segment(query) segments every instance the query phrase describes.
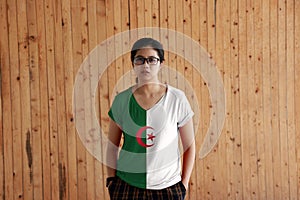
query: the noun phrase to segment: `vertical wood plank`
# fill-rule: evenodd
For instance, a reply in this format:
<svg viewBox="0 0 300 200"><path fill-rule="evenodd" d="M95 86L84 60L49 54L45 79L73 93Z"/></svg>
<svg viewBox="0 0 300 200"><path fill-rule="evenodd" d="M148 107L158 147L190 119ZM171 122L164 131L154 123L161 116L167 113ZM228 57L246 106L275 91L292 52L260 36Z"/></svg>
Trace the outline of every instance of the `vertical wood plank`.
<svg viewBox="0 0 300 200"><path fill-rule="evenodd" d="M191 34L192 39L198 42L199 48L195 49L192 49L192 55L193 63L197 63L200 64L200 54L201 49L200 38L200 18L199 14L200 10L200 1L191 1L191 21L192 25L191 29L192 35ZM202 179L202 172L201 162L198 157L198 153L200 150L200 145L196 145L196 156L194 168L191 176L190 183L189 195L190 199L198 199L201 193L201 188L199 183ZM198 101L193 100L192 107L199 106L200 108L201 98L201 75L199 71L193 66L192 77L192 86L195 93L195 97ZM203 116L200 116L200 109L198 114L194 111L198 117L194 116L194 120L195 144L202 144L201 131L202 131L200 126L200 120Z"/></svg>
<svg viewBox="0 0 300 200"><path fill-rule="evenodd" d="M9 32L9 47L6 51L9 51L10 61L10 76L11 88L15 88L11 90L11 102L12 128L11 132L13 141L12 147L13 157L12 155L13 161L13 174L14 179L12 183L14 187L13 190L14 198L18 198L23 196L23 183L22 172L23 174L22 165L23 165L22 160L22 150L21 113L21 107L20 84L20 80L19 57L15 55L19 55L18 48L18 33L17 20L16 1L9 2L10 11L8 16Z"/></svg>
<svg viewBox="0 0 300 200"><path fill-rule="evenodd" d="M150 13L152 20L152 24L151 26L156 28L161 27L160 24L160 14L163 14L159 12L160 4L161 2L158 0L151 0L152 12ZM168 13L168 1L165 1L165 7L161 8L164 10L164 13ZM152 37L157 38L159 37L159 33L157 32L153 32L153 33Z"/></svg>
<svg viewBox="0 0 300 200"><path fill-rule="evenodd" d="M106 119L106 122L110 121L107 114L110 107L110 101L112 104L113 98L113 91L117 81L116 76L116 71L117 65L116 67L115 44L116 44L114 38L112 38L112 44L109 44L115 48L107 48L106 54L107 60L113 61L112 62L108 67L106 71L107 71L106 77L104 77L103 81L106 81L102 83L103 90L101 92L103 95L101 99L101 101L107 101L107 103L101 105L101 109L103 110L102 116ZM119 2L117 2L110 0L106 0L105 4L106 6L106 38L109 38L114 36L115 30L114 22L115 14L117 14L114 10L114 4Z"/></svg>
<svg viewBox="0 0 300 200"><path fill-rule="evenodd" d="M219 190L217 189L216 185L219 185L219 175L220 169L218 169L214 166L218 166L218 159L219 147L217 144L212 150L209 157L208 156L207 161L206 168L208 169L207 174L208 179L206 184L207 184L208 189L207 198L212 198L212 199L216 198L219 194ZM210 59L215 60L216 58L216 8L215 1L213 1L207 0L207 51L209 55ZM211 76L208 76L207 85L211 87L212 89L215 85L215 77ZM213 115L212 110L212 103L210 99L209 98L208 105L210 109L210 115ZM210 69L211 71L209 62L207 64L207 70L209 73ZM211 125L209 122L209 126ZM216 130L216 128L213 129Z"/></svg>
<svg viewBox="0 0 300 200"><path fill-rule="evenodd" d="M70 166L70 172L77 174L72 176L72 182L70 178L70 187L73 187L74 194L70 194L70 200L72 196L75 199L86 199L86 184L82 177L84 172L84 160L78 155L82 145L79 137L76 132L73 139L69 137L69 140L73 145L75 151L73 155L69 151L69 159L73 158L72 159L72 163L76 161L76 165ZM76 78L76 74L82 62L82 53L81 44L82 40L81 35L81 14L80 12L81 8L79 0L71 1L71 11L72 43L72 48L73 68L73 72L74 78ZM83 102L76 102L76 107L72 109L81 109ZM77 123L76 117L73 123ZM70 193L72 189L70 188Z"/></svg>
<svg viewBox="0 0 300 200"><path fill-rule="evenodd" d="M225 122L225 128L228 146L227 154L228 162L227 160L228 170L228 199L237 199L242 198L242 188L241 153L240 146L241 142L240 129L240 124L238 119L239 117L239 81L238 58L238 49L239 44L238 31L238 25L239 21L238 14L239 10L237 1L232 1L228 3L224 1L224 15L223 19L225 24L223 32L224 34L224 77L225 91L227 91L226 98L226 105L227 119Z"/></svg>
<svg viewBox="0 0 300 200"><path fill-rule="evenodd" d="M160 28L167 29L168 27L169 18L168 13L168 1L159 1L159 6L160 10L159 15L159 22ZM168 67L170 66L169 61L170 52L165 50L168 49L169 49L169 44L170 40L175 39L173 38L168 37L168 35L163 35L162 33L158 33L157 37L159 38L160 42L166 41L164 44L168 46L163 46L163 47L165 51L165 59L164 66ZM160 73L159 78L162 83L166 83L170 84L170 76L169 69L162 69Z"/></svg>
<svg viewBox="0 0 300 200"><path fill-rule="evenodd" d="M257 167L257 192L256 197L259 199L266 199L266 186L265 182L266 178L265 157L265 136L263 128L263 90L262 92L263 86L263 78L262 51L262 45L263 41L262 40L263 36L262 31L262 1L258 0L255 0L253 5L254 9L254 56L253 55L254 63L255 87L254 93L256 105L255 114L255 119L254 124L256 128L257 146L257 156L256 161Z"/></svg>
<svg viewBox="0 0 300 200"><path fill-rule="evenodd" d="M230 15L230 64L231 68L230 72L231 82L230 88L232 105L232 136L229 138L232 143L232 150L233 154L231 174L233 175L232 179L233 179L234 190L232 196L232 198L240 199L243 198L243 178L242 171L243 167L242 158L242 137L241 133L242 127L242 123L246 120L242 118L242 112L241 114L243 100L241 99L242 93L247 91L242 91L242 87L246 87L242 81L247 77L247 71L242 71L246 68L241 69L240 67L243 66L244 67L246 62L243 55L245 52L245 45L242 44L245 42L245 30L246 32L245 23L245 5L236 0L231 0L229 9Z"/></svg>
<svg viewBox="0 0 300 200"><path fill-rule="evenodd" d="M110 48L108 49L107 50L107 54L108 60L109 60L113 61L111 65L109 66L108 71L108 80L106 84L108 85L109 98L111 102L113 100L111 95L116 82L116 70L115 53L114 49ZM106 38L112 37L114 34L114 1L110 0L106 0L106 21L107 19L106 34L107 32ZM115 40L113 39L112 38L112 43L115 44Z"/></svg>
<svg viewBox="0 0 300 200"><path fill-rule="evenodd" d="M233 97L231 90L232 90L231 86L231 82L232 76L230 67L231 57L231 24L230 9L231 5L230 2L223 1L223 10L222 12L223 14L221 22L223 25L223 71L224 85L226 93L226 118L223 131L225 135L226 141L226 148L227 174L227 183L226 190L228 199L233 199L236 191L237 184L234 180L234 176L235 172L234 169L235 165L233 164L235 155L237 152L234 153L233 149L235 144L235 140L233 130L233 105L232 101ZM225 191L225 186L224 189Z"/></svg>
<svg viewBox="0 0 300 200"><path fill-rule="evenodd" d="M145 35L145 31L143 27L145 27L145 0L136 0L136 8L137 12L136 10L137 16L137 28L139 28L138 33L138 38L144 37Z"/></svg>
<svg viewBox="0 0 300 200"><path fill-rule="evenodd" d="M263 89L263 122L265 137L265 156L266 178L265 182L266 186L266 199L274 199L273 167L274 167L272 163L273 159L272 150L272 140L269 138L272 138L271 121L271 78L270 43L270 6L268 1L262 1L262 9L263 16L262 20L263 26L263 33L262 37L263 47L262 57L263 71L263 79L262 83Z"/></svg>
<svg viewBox="0 0 300 200"><path fill-rule="evenodd" d="M67 160L65 164L65 168L61 164L61 185L64 189L65 186L65 198L77 200L77 174L76 151L76 135L75 131L73 115L72 98L73 93L74 71L74 66L80 64L73 61L72 46L72 33L71 11L71 3L66 1L62 1L61 7L62 11L62 30L63 52L64 73L65 95L66 106L65 109L66 126L67 142ZM65 176L68 185L62 180ZM74 32L77 30L75 28Z"/></svg>
<svg viewBox="0 0 300 200"><path fill-rule="evenodd" d="M287 78L287 97L286 95L287 103L287 124L288 154L288 158L289 166L288 164L289 171L288 175L289 179L289 199L297 199L297 170L296 149L297 149L295 125L295 86L296 82L295 75L295 48L294 44L295 38L294 34L295 32L295 23L294 19L295 13L295 1L287 1L286 4L286 47L287 45L286 54Z"/></svg>
<svg viewBox="0 0 300 200"><path fill-rule="evenodd" d="M286 100L287 94L287 76L286 53L286 1L279 0L278 3L278 13L277 11L278 17L278 56L279 76L278 80L279 88L278 86L279 96L279 129L280 135L279 139L280 141L280 161L281 169L280 167L281 175L281 179L282 197L289 198L289 181L288 175L289 171L288 166L289 165L288 158L288 153L287 134L288 136L287 129L287 98Z"/></svg>
<svg viewBox="0 0 300 200"><path fill-rule="evenodd" d="M113 3L114 17L114 35L118 34L122 32L122 23L121 25L122 20L121 6L122 6L120 1L115 2ZM121 79L124 74L124 67L122 59L122 57L118 57L120 58L115 58L115 66L116 84ZM114 55L120 54L122 51L122 43L123 45L122 37L116 37L114 43L115 41ZM121 88L116 88L117 91L120 92ZM120 85L123 86L123 83ZM112 89L114 89L113 87Z"/></svg>
<svg viewBox="0 0 300 200"><path fill-rule="evenodd" d="M192 65L190 64L190 60L187 60L188 57L189 59L191 54L192 56L192 45L191 41L192 37L192 25L191 4L192 6L191 0L186 0L185 2L184 0L183 11L183 27L184 35L186 36L184 40L184 53L185 57L184 64L184 75L186 83L184 83L185 85L184 91L189 101L192 102L192 93L188 93L191 92L193 91L189 91L188 88L187 84L191 84L192 82Z"/></svg>
<svg viewBox="0 0 300 200"><path fill-rule="evenodd" d="M137 0L129 0L128 3L129 4L128 7L129 26L129 30L132 30L138 28L138 24L137 7ZM137 33L134 34L130 32L129 39L130 42L133 42L133 38L137 38ZM133 85L136 81L136 76L134 72L133 70L131 74L134 80ZM131 62L130 65L131 66L132 66ZM130 45L132 45L131 43Z"/></svg>
<svg viewBox="0 0 300 200"><path fill-rule="evenodd" d="M300 3L299 1L295 1L294 11L295 13L295 18L294 16L295 22L295 28L294 33L295 38L294 43L295 47L294 52L295 50L295 64L300 62L300 16L299 12L295 12L300 9ZM295 111L295 119L296 139L296 144L300 144L300 106L296 102L299 102L300 98L300 81L296 81L295 84ZM299 191L300 185L300 150L298 147L296 150L297 171L297 186L298 190L297 193L297 197L300 198L300 189ZM300 68L295 66L295 80L299 80L300 76Z"/></svg>
<svg viewBox="0 0 300 200"><path fill-rule="evenodd" d="M4 56L7 52L8 47L8 43L4 41L8 41L8 36L7 15L7 10L6 1L1 1L0 4L0 56L0 83L1 81L0 90L0 94L3 98L2 93L3 90L2 85L2 70L4 69L4 65L8 66L8 57ZM4 147L3 126L3 120L4 111L2 102L2 98L0 98L0 147L1 145L0 152L0 175L1 173L0 180L0 198L4 200L5 194L5 184L4 179L5 181L4 160Z"/></svg>
<svg viewBox="0 0 300 200"><path fill-rule="evenodd" d="M22 44L19 48L19 54L20 76L21 95L22 99L21 103L22 113L22 131L23 167L23 175L24 199L33 199L33 162L32 141L32 134L33 134L31 125L30 90L30 76L28 44L29 40L28 34L27 19L27 15L26 2L22 1L16 1L17 8L17 12L18 30L18 43Z"/></svg>
<svg viewBox="0 0 300 200"><path fill-rule="evenodd" d="M68 199L68 179L65 177L68 173L68 167L67 163L68 163L67 145L68 143L66 129L66 119L65 115L66 111L65 98L65 84L64 79L65 81L64 66L64 59L63 55L64 55L62 32L62 13L61 2L55 2L54 7L54 30L55 39L54 37L55 45L55 64L56 90L55 88L56 93L56 97L57 111L56 110L57 123L58 157L58 179L59 199Z"/></svg>
<svg viewBox="0 0 300 200"><path fill-rule="evenodd" d="M4 190L5 186L4 179L5 175L4 168L4 152L3 148L0 148L0 175L1 173L0 180L0 189L1 187L0 194L0 198L4 199ZM1 147L4 147L3 134L3 115L2 104L2 100L0 97L0 143ZM2 64L2 57L1 48L0 49L0 67ZM1 6L3 5L0 5L0 10L3 11L2 7ZM1 90L0 94L2 97L2 87ZM0 42L2 45L2 39L0 39L1 42ZM3 28L4 28L4 26L0 27ZM3 34L2 31L1 34ZM8 29L3 29L6 30ZM0 70L2 69L1 67ZM1 17L1 13L0 15Z"/></svg>
<svg viewBox="0 0 300 200"><path fill-rule="evenodd" d="M144 25L142 26L147 27L152 27L152 1L154 0L143 0L144 4ZM152 31L148 29L145 30L145 35L148 37L153 37Z"/></svg>
<svg viewBox="0 0 300 200"><path fill-rule="evenodd" d="M224 16L223 9L224 4L223 0L219 0L214 2L215 18L215 36L216 34L215 41L215 57L214 61L216 62L215 66L219 71L220 75L222 79L224 85L224 42L225 44L224 37L224 28L225 24L223 20ZM222 149L226 149L226 145L227 141L226 134L223 124L217 124L218 128L218 130L222 130L222 132L219 138L218 143L218 148L220 148L220 151L218 153L218 166L222 166L222 167L219 171L218 178L216 179L220 188L224 188L217 194L222 197L227 197L227 184L228 178L227 174L228 170L227 165L228 167L227 160L227 152ZM223 97L219 96L218 101L222 101ZM222 114L218 112L216 114L218 117ZM222 108L217 108L217 111L218 111ZM217 104L222 106L222 103ZM217 88L215 85L215 89L217 90ZM225 106L225 111L227 110ZM226 98L223 100L226 101ZM221 89L225 90L225 88Z"/></svg>
<svg viewBox="0 0 300 200"><path fill-rule="evenodd" d="M108 81L107 69L99 78L98 92L99 90L99 100L100 114L99 112L100 123L102 134L107 133L109 121L107 113L110 106L108 88L106 84ZM105 0L101 1L97 1L97 8L99 5L99 14L97 20L97 27L98 27L97 31L99 43L105 40L106 39L107 31L106 10L105 4L106 6L106 4ZM102 180L102 191L96 193L100 198L109 199L108 194L107 188L105 186L105 181L107 177L107 172L105 168L106 167L105 165L97 164L96 171L102 172L103 175ZM101 55L105 58L107 58L107 52L104 52L104 55ZM102 152L106 152L103 146L102 148ZM106 136L106 134L101 136L102 138ZM102 158L106 157L103 153Z"/></svg>
<svg viewBox="0 0 300 200"><path fill-rule="evenodd" d="M94 167L95 167L94 173L98 176L95 181L95 199L107 199L106 196L106 188L105 186L106 174L104 170L105 165L103 165L101 161L97 160L99 161L95 161ZM101 43L105 38L106 31L105 30L105 1L96 1L96 21L95 21L97 29L96 30L97 44ZM96 96L95 98L99 100L96 103L95 107L98 117L99 117L98 121L99 122L102 129L101 112L101 101L103 101L100 97L100 89L98 88L97 93L96 91ZM104 136L104 132L101 132L100 138L101 142ZM100 147L102 152L106 151L103 151L103 146L101 145ZM103 153L99 156L102 160L103 156ZM100 84L101 81L100 76L99 78L98 76L99 81ZM96 72L97 74L99 73L97 68ZM103 55L101 56L105 56L107 55Z"/></svg>
<svg viewBox="0 0 300 200"><path fill-rule="evenodd" d="M47 59L47 76L48 88L49 120L49 129L50 135L49 139L50 147L50 154L51 180L49 180L51 183L51 199L59 199L59 187L58 154L58 134L57 119L56 112L57 114L56 91L56 87L55 64L55 50L56 52L54 41L55 36L54 27L54 15L55 15L53 2L50 0L45 0L45 17L46 37Z"/></svg>
<svg viewBox="0 0 300 200"><path fill-rule="evenodd" d="M134 29L138 27L138 23L137 19L138 21L137 12L137 0L129 0L129 7L130 13L129 11L129 16L130 22L129 20L130 29Z"/></svg>
<svg viewBox="0 0 300 200"><path fill-rule="evenodd" d="M0 191L0 198L4 199L4 190L5 186L4 179L5 175L4 170L4 152L3 148L1 148L0 151L0 175L1 173L0 182L0 188L2 188ZM4 145L3 138L3 120L2 115L3 117L2 104L2 99L0 99L0 143L1 147L5 146ZM1 71L2 67L2 55L1 51L4 51L0 46L0 71ZM5 32L7 31L6 26L7 25L4 25L0 27L5 30L3 31ZM1 4L0 5L0 10L1 12L4 10ZM1 87L0 94L2 97L2 89ZM2 46L2 39L2 38L0 38L0 42ZM3 16L3 14L1 15L0 13L0 17L2 17L5 19ZM3 74L0 72L0 76ZM6 34L4 33L0 32L2 33L0 34ZM6 12L3 12L4 13L6 14ZM2 79L1 80L2 82Z"/></svg>
<svg viewBox="0 0 300 200"><path fill-rule="evenodd" d="M72 25L72 47L73 53L72 51L73 61L73 72L74 78L76 78L76 74L78 70L83 59L82 58L82 50L81 45L82 41L81 34L81 9L80 2L81 1L77 0L76 1L72 1L71 7ZM79 171L79 165L82 165L83 160L82 160L78 157L77 152L80 150L77 150L76 154L77 166L77 170L73 170L76 171L77 175L77 180L73 180L78 183L76 197L78 198L79 197L79 193L85 193L81 191L86 189L86 187L78 187L85 183L84 182L84 181L78 179L82 178L83 177L79 177L82 172L82 166ZM85 102L76 102L76 106L78 106L73 109L81 109L82 105ZM79 148L78 145L82 145L79 137L76 137L76 145L73 145ZM76 124L76 119L75 122Z"/></svg>
<svg viewBox="0 0 300 200"><path fill-rule="evenodd" d="M97 43L97 34L96 13L96 1L88 1L86 2L87 6L87 25L88 31L87 29L88 53L89 53L96 47ZM92 200L96 198L96 192L97 188L96 181L100 175L101 174L95 174L95 163L96 161L93 154L88 153L87 156L87 199L91 199ZM91 66L89 70L90 70L89 80L90 84L95 81L95 78L97 78L96 74L98 74L97 65L96 63L91 62L90 65ZM95 124L93 120L92 119L89 123L89 127L87 130L92 133L93 125ZM88 92L88 96L89 98L93 95L94 95L90 85L89 91L84 92ZM93 139L92 135L90 139L92 143L88 144L91 145L93 151L96 147L93 144ZM94 108L95 105L91 105L91 102L88 102L89 108ZM88 110L90 116L91 115L93 111L92 110Z"/></svg>
<svg viewBox="0 0 300 200"><path fill-rule="evenodd" d="M9 58L6 50L8 49L8 36L7 15L7 10L6 1L1 1L0 4L0 83L1 81L0 90L0 96L3 97L3 83L2 72L4 68L4 66L8 66ZM0 98L0 147L1 145L0 152L0 189L0 199L4 199L5 197L5 176L4 155L4 151L5 151L3 147L5 146L4 141L3 127L6 126L2 123L4 122L3 115L4 117L4 111L3 107L2 98Z"/></svg>
<svg viewBox="0 0 300 200"><path fill-rule="evenodd" d="M50 156L49 125L48 118L49 114L48 105L48 99L47 68L47 51L46 47L45 16L44 1L36 1L36 16L39 16L39 20L35 21L37 22L38 59L39 76L40 98L40 121L41 143L41 156L42 178L43 178L42 183L43 193L42 197L46 200L51 200L51 175L50 160Z"/></svg>
<svg viewBox="0 0 300 200"><path fill-rule="evenodd" d="M192 4L190 0L186 0L183 4L183 32L185 36L184 41L184 48L183 46L184 54L184 60L183 64L184 70L182 75L184 76L183 90L189 102L192 103L193 98L192 100L193 91L189 91L188 89L188 85L186 84L192 84L193 80L192 79L192 71L193 69L191 63L190 65L190 60L186 60L188 56L190 59L190 55L192 55L192 45L191 41L192 33L192 29L191 6ZM194 199L193 195L190 195L191 193L192 188L190 187L189 186L188 191L187 198L192 199Z"/></svg>
<svg viewBox="0 0 300 200"><path fill-rule="evenodd" d="M176 3L175 12L176 14L175 19L176 23L175 28L177 32L183 33L183 3L184 2L180 1ZM183 38L176 37L176 52L181 52L176 54L184 55L184 43ZM176 63L176 72L182 75L183 77L184 73L184 63L183 59L177 56ZM177 85L174 85L177 87L182 86L185 84L179 79L177 79Z"/></svg>
<svg viewBox="0 0 300 200"><path fill-rule="evenodd" d="M203 80L200 82L201 96L201 101L200 105L201 107L201 111L200 116L202 116L201 122L200 123L202 139L201 144L203 143L203 139L207 132L209 125L209 118L203 116L209 116L210 118L211 113L208 105L210 100L209 99L209 95L207 89L207 80ZM207 22L207 1L205 0L201 0L200 3L199 8L200 6L200 12L199 16L200 20L200 43L202 47L203 47L205 52L207 51L208 40L207 29L208 29ZM197 181L197 185L199 185L201 193L200 198L204 199L208 197L209 193L208 188L206 181L208 180L207 171L209 170L209 166L207 166L207 159L205 158L202 162L200 166L200 169L202 169L200 174L197 173ZM202 59L204 60L200 60L201 67L202 65L203 67L203 72L201 73L206 73L207 69L207 66L206 59ZM200 180L198 180L199 176Z"/></svg>
<svg viewBox="0 0 300 200"><path fill-rule="evenodd" d="M112 94L114 87L116 83L116 64L114 58L115 60L115 53L114 49L108 48L107 49L106 54L107 60L109 60L113 61L109 67L108 65L106 77L104 77L103 81L105 81L102 86L103 88L102 92L100 92L104 95L102 96L101 101L107 101L107 103L101 105L101 113L103 109L103 115L107 123L109 120L108 115L107 115L110 105L109 103L113 101L113 97ZM106 0L105 4L106 6L106 38L111 38L114 34L114 9L113 11L114 5L114 1L110 0ZM112 40L113 45L115 41L112 38ZM104 106L106 107L102 107L102 105Z"/></svg>
<svg viewBox="0 0 300 200"><path fill-rule="evenodd" d="M168 0L164 5L168 7L165 8L161 7L161 4L166 1L160 1L160 13L166 13L166 11L168 15L167 18L162 17L162 14L159 15L160 22L160 24L162 20L166 20L167 22L167 28L171 30L172 31L176 31L176 11L175 13L176 8L176 4L174 4L172 0ZM177 55L173 52L176 52L176 38L170 38L169 36L168 41L168 47L169 49L168 60L165 61L169 64L167 65L176 72L176 61ZM174 73L170 75L169 80L168 80L170 85L175 86L176 86L177 80L177 75L178 74Z"/></svg>
<svg viewBox="0 0 300 200"><path fill-rule="evenodd" d="M255 99L255 66L254 56L255 46L255 41L254 33L255 35L254 24L254 1L247 1L246 8L246 18L247 38L246 42L247 48L246 52L247 60L247 65L248 75L247 79L248 91L246 98L247 98L247 104L248 126L246 126L243 132L243 144L245 144L243 149L245 153L243 155L244 159L243 164L247 166L249 166L249 170L245 170L244 177L244 181L246 188L244 195L245 198L251 196L251 198L257 199L257 185L258 181L257 172L257 145L256 128L255 123L256 119L257 107Z"/></svg>
<svg viewBox="0 0 300 200"><path fill-rule="evenodd" d="M32 158L33 181L34 199L43 199L43 189L42 170L41 139L41 123L40 119L41 115L40 110L40 91L39 68L40 64L38 58L39 57L38 53L38 41L39 39L37 33L36 5L34 0L27 0L27 14L28 18L27 21L28 25L29 45L29 59L30 81L30 95L31 99L30 103L31 107L31 115L32 137L32 148L33 160Z"/></svg>
<svg viewBox="0 0 300 200"><path fill-rule="evenodd" d="M247 59L247 29L246 24L247 26L246 16L247 4L243 1L238 1L238 21L232 21L232 28L238 23L238 34L239 32L238 40L238 55L239 73L238 71L233 74L233 77L239 76L240 85L239 87L235 87L234 94L240 94L240 111L239 109L240 116L240 129L241 137L240 135L241 141L241 154L242 152L241 162L237 164L242 165L242 172L241 176L242 186L242 198L246 198L249 197L250 191L250 187L249 182L250 180L248 174L250 170L249 162L249 157L245 151L245 149L248 149L248 142L245 138L245 133L248 129L248 96L248 82ZM232 46L233 49L237 48L236 46ZM237 121L235 122L239 121L236 117Z"/></svg>
<svg viewBox="0 0 300 200"><path fill-rule="evenodd" d="M131 10L129 13L129 2L130 1L122 0L121 5L121 21L122 39L122 43L123 53L125 53L125 48L126 49L130 50L131 46L130 45L130 33L129 35L130 27L130 14ZM135 81L133 82L134 77L131 63L130 58L130 56L129 52L126 52L127 53L122 56L123 73L129 73L130 75L130 79L125 79L124 84L125 88L126 87L135 83ZM123 32L128 31L126 34Z"/></svg>
<svg viewBox="0 0 300 200"><path fill-rule="evenodd" d="M271 106L272 116L271 120L272 128L272 145L273 163L274 169L273 167L274 186L273 184L274 190L274 197L281 199L282 197L281 173L280 158L280 143L279 120L279 81L278 83L279 77L278 52L278 12L278 1L270 0L270 17L271 21L270 26L270 39L271 71L271 93L272 99Z"/></svg>
<svg viewBox="0 0 300 200"><path fill-rule="evenodd" d="M88 165L88 156L90 156L86 149L84 145L88 139L88 134L85 134L86 137L78 139L77 141L77 145L78 173L78 188L81 190L78 190L78 199L87 199L89 196L89 189L87 165ZM79 63L80 63L84 60L88 53L88 28L86 0L80 0L79 3L79 7L76 9L79 9L80 13L79 25L80 27L80 43L77 45L80 45L81 53L81 59ZM90 114L90 110L87 108L90 108L90 103L85 97L85 101L79 103L80 107L83 111L85 117ZM88 133L90 126L90 122L86 120L84 124L83 124L85 132ZM83 91L83 95L86 97L88 96L90 91L88 87L87 90ZM86 73L89 74L88 70ZM85 140L86 141L81 141L81 140Z"/></svg>
<svg viewBox="0 0 300 200"><path fill-rule="evenodd" d="M88 133L91 131L91 122L87 120L85 122L85 136L81 142L79 150L83 161L82 169L83 171L81 178L85 181L84 186L87 188L84 188L84 192L85 196L84 198L88 199L94 197L94 187L93 178L89 177L90 173L93 175L93 171L94 163L90 153L87 150L85 146L90 138ZM87 1L85 0L80 0L81 26L81 42L82 58L82 62L88 55L89 51L88 18ZM90 110L91 106L91 102L89 100L91 94L91 90L89 86L84 92L83 90L83 95L86 97L83 103L83 107L85 119L90 117L92 111ZM89 75L87 82L91 81L90 77L90 73L91 73L90 69L90 67L86 73Z"/></svg>
<svg viewBox="0 0 300 200"><path fill-rule="evenodd" d="M2 170L3 172L2 181L1 196L4 200L4 198L12 199L14 198L13 183L13 166L12 137L11 133L12 127L12 121L11 111L12 113L11 104L11 92L10 87L11 89L10 74L10 69L9 64L10 66L9 47L9 38L8 34L9 30L8 22L9 18L8 13L12 9L17 9L12 7L5 1L1 1L1 29L0 40L1 44L0 48L1 62L0 60L1 68L1 94L2 98L1 99L2 107L1 111L4 112L1 114L2 118L1 122L2 124L1 136L3 137L2 141L4 146L0 149L3 149L3 166Z"/></svg>

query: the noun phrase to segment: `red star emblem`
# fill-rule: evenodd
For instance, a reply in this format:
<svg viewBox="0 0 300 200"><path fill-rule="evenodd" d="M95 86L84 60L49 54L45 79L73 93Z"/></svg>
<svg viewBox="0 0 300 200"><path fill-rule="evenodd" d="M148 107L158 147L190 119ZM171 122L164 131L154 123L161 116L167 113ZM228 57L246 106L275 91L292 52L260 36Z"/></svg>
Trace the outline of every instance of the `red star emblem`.
<svg viewBox="0 0 300 200"><path fill-rule="evenodd" d="M147 140L149 140L154 141L152 140L156 137L152 134L154 133L147 134L148 137Z"/></svg>

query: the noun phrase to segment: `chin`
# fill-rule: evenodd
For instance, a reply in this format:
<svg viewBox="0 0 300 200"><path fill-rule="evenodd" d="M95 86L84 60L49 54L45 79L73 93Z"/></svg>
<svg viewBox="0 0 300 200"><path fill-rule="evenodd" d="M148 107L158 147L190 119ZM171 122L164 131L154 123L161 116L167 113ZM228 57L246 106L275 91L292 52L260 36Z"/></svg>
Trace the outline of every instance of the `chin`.
<svg viewBox="0 0 300 200"><path fill-rule="evenodd" d="M141 83L148 83L153 82L153 79L149 78L150 79L145 78L141 78L139 79Z"/></svg>

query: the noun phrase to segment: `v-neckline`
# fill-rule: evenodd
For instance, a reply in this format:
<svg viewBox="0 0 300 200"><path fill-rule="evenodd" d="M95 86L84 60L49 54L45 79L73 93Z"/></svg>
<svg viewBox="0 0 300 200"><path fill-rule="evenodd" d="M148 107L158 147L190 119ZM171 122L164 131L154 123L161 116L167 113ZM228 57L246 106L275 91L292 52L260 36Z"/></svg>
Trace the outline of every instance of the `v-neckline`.
<svg viewBox="0 0 300 200"><path fill-rule="evenodd" d="M168 92L169 89L167 84L166 83L165 93L161 96L157 102L153 104L150 108L146 109L140 105L140 104L135 97L132 89L134 88L132 86L131 91L132 98L136 104L137 104L139 108L146 112L151 110L158 106L163 100L166 96Z"/></svg>

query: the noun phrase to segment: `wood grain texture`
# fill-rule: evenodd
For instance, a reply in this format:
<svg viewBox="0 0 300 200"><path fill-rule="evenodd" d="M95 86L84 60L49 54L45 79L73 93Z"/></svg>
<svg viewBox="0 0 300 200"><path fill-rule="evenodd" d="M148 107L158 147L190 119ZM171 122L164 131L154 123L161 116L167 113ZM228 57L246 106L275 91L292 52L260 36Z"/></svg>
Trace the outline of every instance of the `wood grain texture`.
<svg viewBox="0 0 300 200"><path fill-rule="evenodd" d="M99 159L95 158L86 148L76 129L77 122L73 114L74 109L82 110L86 119L90 116L94 107L101 128L100 145L107 136L109 118L107 112L116 93L135 83L129 50L135 36L146 36L158 38L166 42L165 69L160 75L161 81L182 89L186 94L193 108L200 107L195 116L197 156L186 199L300 199L300 151L298 147L300 143L300 93L300 13L300 2L293 0L246 0L185 0L165 0L75 0L69 1L55 0L0 0L0 164L0 199L45 199L96 200L110 199L105 185L106 167L101 161L105 154L105 146L91 147L100 151ZM204 54L191 47L189 38L198 43L210 56L215 62L223 81L226 98L226 118L219 141L207 157L200 159L198 154L211 122L212 106L208 84L214 83L215 77L209 77L210 81L204 80L203 74L212 71L205 59L198 59ZM113 38L113 45L106 49L98 59L113 60L99 78L98 67L90 67L87 73L90 83L98 79L98 88L93 92L89 86L82 94L87 100L92 94L97 99L94 106L90 101L77 102L73 108L73 96L74 83L81 64L92 50L108 38ZM169 34L163 34L143 27L158 27L170 30ZM93 121L86 121L83 125L86 132L93 131ZM203 69L200 73L190 61L199 62ZM188 37L169 37L173 30ZM112 37L139 28L135 35L128 32L120 37Z"/></svg>

